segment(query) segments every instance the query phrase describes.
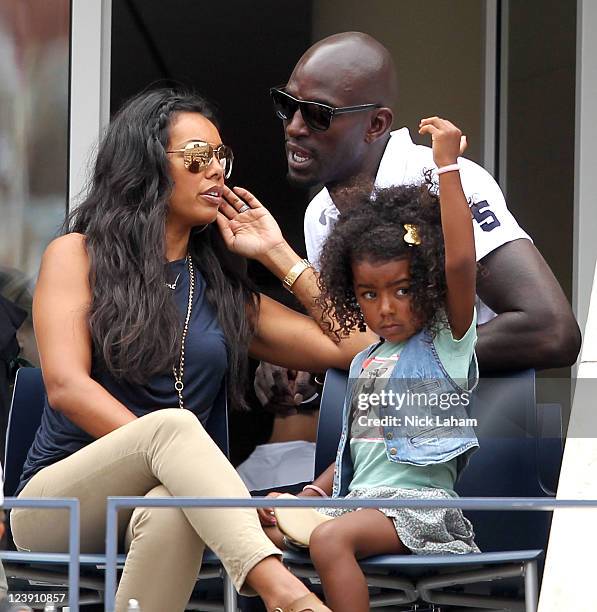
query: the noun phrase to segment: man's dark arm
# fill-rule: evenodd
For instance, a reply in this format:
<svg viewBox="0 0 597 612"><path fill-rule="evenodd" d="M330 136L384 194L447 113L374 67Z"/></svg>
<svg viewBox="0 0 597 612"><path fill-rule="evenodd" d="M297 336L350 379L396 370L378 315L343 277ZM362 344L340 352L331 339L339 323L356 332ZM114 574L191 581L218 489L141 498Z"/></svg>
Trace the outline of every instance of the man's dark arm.
<svg viewBox="0 0 597 612"><path fill-rule="evenodd" d="M518 239L501 246L482 259L477 279L477 295L499 316L478 328L478 341L476 349L481 372L530 368L539 369L568 366L574 363L580 350L581 336L579 328L566 297L548 265L530 240Z"/></svg>

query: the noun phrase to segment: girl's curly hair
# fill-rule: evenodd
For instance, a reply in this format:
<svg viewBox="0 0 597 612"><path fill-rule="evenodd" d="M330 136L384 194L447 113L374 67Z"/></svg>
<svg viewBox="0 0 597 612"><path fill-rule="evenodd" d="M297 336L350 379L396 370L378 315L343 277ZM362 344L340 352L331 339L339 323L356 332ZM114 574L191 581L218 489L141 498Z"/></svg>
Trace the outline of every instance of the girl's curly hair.
<svg viewBox="0 0 597 612"><path fill-rule="evenodd" d="M410 292L413 313L423 326L430 327L434 333L444 324L441 314L445 309L446 293L444 244L441 223L439 199L431 175L427 172L424 183L377 189L372 193L369 187L349 187L339 196L347 211L343 213L325 242L321 253L319 284L321 292L318 302L328 321L336 319L340 327L330 325L331 330L338 338L357 328L363 329L365 323L353 289L352 263L364 261L384 263L396 259L408 259L410 263ZM415 224L421 243L411 246L404 241L405 229L403 224Z"/></svg>

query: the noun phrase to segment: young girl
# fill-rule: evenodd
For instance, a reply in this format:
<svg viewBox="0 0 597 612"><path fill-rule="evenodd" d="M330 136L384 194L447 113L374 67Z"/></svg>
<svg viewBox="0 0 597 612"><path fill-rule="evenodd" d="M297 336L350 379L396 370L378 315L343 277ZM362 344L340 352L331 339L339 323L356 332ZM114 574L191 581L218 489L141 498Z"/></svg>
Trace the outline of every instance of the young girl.
<svg viewBox="0 0 597 612"><path fill-rule="evenodd" d="M382 339L356 356L352 362L343 419L343 428L336 461L302 495L330 495L351 498L418 498L443 499L455 496L454 483L469 454L478 446L474 432L467 422L468 393L476 384L475 255L471 215L461 186L457 158L466 145L460 131L452 123L436 117L421 120L419 134L431 134L441 197L428 176L425 184L380 189L372 196L364 191L347 194L354 206L341 217L324 246L321 261L322 304L328 313L334 312L343 334L366 325ZM360 509L357 511L324 508L321 512L278 508L275 514L280 530L294 540L308 544L311 557L320 576L328 605L337 612L361 612L369 609L368 588L357 560L371 555L405 553L462 553L477 552L471 525L458 509ZM268 511L261 512L262 523L267 525Z"/></svg>

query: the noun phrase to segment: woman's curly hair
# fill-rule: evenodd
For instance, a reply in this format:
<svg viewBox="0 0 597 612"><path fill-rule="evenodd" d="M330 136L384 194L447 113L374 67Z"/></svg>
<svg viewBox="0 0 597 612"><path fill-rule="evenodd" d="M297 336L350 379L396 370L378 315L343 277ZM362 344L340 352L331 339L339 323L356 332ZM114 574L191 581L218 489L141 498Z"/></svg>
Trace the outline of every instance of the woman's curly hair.
<svg viewBox="0 0 597 612"><path fill-rule="evenodd" d="M339 196L345 209L323 246L320 261L319 283L321 294L318 301L328 320L336 320L340 326L329 325L338 338L358 328L363 330L365 322L353 288L352 263L364 261L384 263L392 260L409 259L411 279L410 291L413 314L419 319L422 327L427 325L434 333L444 324L442 313L445 309L446 291L444 246L438 194L429 172L422 184L377 189L372 193L368 187L349 187ZM417 226L420 244L411 246L404 241L405 223Z"/></svg>

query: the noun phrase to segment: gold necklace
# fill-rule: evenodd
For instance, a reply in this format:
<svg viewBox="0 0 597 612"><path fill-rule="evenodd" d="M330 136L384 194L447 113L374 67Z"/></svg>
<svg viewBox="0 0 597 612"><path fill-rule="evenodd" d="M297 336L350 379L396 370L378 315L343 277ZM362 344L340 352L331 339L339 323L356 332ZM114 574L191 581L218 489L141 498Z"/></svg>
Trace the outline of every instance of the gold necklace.
<svg viewBox="0 0 597 612"><path fill-rule="evenodd" d="M178 395L179 404L179 408L184 409L183 396L184 384L183 379L185 355L185 344L191 315L195 284L195 278L193 265L191 255L187 254L186 258L189 272L189 289L187 311L182 334L179 366L178 371L175 365L173 365L174 383L174 387Z"/></svg>

